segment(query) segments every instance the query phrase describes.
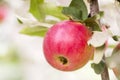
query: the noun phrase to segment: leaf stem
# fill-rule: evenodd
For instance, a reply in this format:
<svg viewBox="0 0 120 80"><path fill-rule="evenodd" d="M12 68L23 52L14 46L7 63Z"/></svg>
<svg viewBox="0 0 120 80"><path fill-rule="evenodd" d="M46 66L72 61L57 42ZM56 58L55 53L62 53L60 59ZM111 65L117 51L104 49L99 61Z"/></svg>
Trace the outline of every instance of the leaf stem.
<svg viewBox="0 0 120 80"><path fill-rule="evenodd" d="M90 15L91 17L98 13L99 11L99 9L98 0L90 0ZM109 77L108 69L106 63L105 66L104 70L101 74L101 79L104 80L110 80ZM102 59L105 61L105 54ZM98 21L99 23L100 26L100 21Z"/></svg>

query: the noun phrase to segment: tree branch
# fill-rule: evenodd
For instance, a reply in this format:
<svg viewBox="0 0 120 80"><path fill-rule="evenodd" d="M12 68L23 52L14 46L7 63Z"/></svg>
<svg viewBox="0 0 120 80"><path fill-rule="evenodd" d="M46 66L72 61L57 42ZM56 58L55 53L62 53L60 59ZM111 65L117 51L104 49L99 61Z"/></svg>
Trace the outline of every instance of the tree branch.
<svg viewBox="0 0 120 80"><path fill-rule="evenodd" d="M93 16L99 12L99 9L98 0L90 0L90 16ZM109 77L108 69L106 63L105 66L104 70L101 74L101 79L104 80L110 80ZM105 62L105 56L104 54L103 59ZM100 26L100 22L98 20L99 24Z"/></svg>
<svg viewBox="0 0 120 80"><path fill-rule="evenodd" d="M98 0L90 0L90 15L93 16L99 12Z"/></svg>
<svg viewBox="0 0 120 80"><path fill-rule="evenodd" d="M106 63L104 69L104 70L101 74L101 76L102 80L110 80L109 77L108 69ZM103 56L103 60L105 60L105 56Z"/></svg>

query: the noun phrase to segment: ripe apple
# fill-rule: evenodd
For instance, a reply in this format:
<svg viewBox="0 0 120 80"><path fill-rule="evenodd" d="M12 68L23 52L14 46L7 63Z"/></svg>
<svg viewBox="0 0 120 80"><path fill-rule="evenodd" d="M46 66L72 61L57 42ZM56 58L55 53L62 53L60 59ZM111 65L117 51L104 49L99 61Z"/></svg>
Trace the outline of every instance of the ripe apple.
<svg viewBox="0 0 120 80"><path fill-rule="evenodd" d="M87 44L87 41L91 38L92 34L92 31L91 31L84 25L78 22L76 22L69 20L65 20L67 21L63 21L56 24L52 26L46 34L45 39L44 37L43 48L44 54L46 59L50 65L59 70L66 71L71 71L76 70L80 68L86 64L90 59L93 55L94 51L94 48L90 45Z"/></svg>
<svg viewBox="0 0 120 80"><path fill-rule="evenodd" d="M8 11L8 9L6 5L0 5L0 22L4 21L7 15Z"/></svg>

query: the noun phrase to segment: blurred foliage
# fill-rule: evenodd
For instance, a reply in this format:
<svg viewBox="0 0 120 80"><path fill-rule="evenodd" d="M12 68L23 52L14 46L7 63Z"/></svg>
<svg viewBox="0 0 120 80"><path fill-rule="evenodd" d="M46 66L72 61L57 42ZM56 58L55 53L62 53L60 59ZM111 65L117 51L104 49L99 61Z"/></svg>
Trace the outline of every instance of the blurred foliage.
<svg viewBox="0 0 120 80"><path fill-rule="evenodd" d="M38 19L38 20L43 21L43 20L45 17L44 9L45 9L43 5L44 0L31 0L30 5L30 10L29 10L33 15L34 16Z"/></svg>
<svg viewBox="0 0 120 80"><path fill-rule="evenodd" d="M37 36L44 37L49 28L41 26L37 26L33 27L26 27L21 30L20 33L25 34L32 36Z"/></svg>
<svg viewBox="0 0 120 80"><path fill-rule="evenodd" d="M30 9L29 10L38 21L45 22L45 19L47 15L49 15L53 16L62 20L67 19L61 12L62 8L63 7L55 6L54 4L48 3L44 3L44 1L42 0L31 0L30 7Z"/></svg>
<svg viewBox="0 0 120 80"><path fill-rule="evenodd" d="M3 53L6 55L2 56L0 54L0 71L1 69L0 76L1 74L0 80L2 77L2 80L23 80L23 77L22 72L20 66L20 55L19 57L18 52L16 48L15 47L11 47L7 52L8 53ZM2 74L2 71L4 71L4 74Z"/></svg>
<svg viewBox="0 0 120 80"><path fill-rule="evenodd" d="M119 41L119 36L115 35L111 37L114 39L112 40Z"/></svg>
<svg viewBox="0 0 120 80"><path fill-rule="evenodd" d="M54 5L55 4L49 3L45 3L44 0L31 0L30 3L30 9L29 10L32 15L40 22L45 23L54 24L58 21L52 20L51 19L49 20L45 19L48 17L46 16L51 16L57 18L59 20L64 20L68 19L66 16L61 13L62 9L62 7ZM39 25L40 26L31 26L33 27L29 26L24 28L20 31L20 33L25 34L32 36L37 36L44 37L44 36L48 29L47 26L43 26ZM21 25L23 22L23 21L19 19L18 20L18 21Z"/></svg>
<svg viewBox="0 0 120 80"><path fill-rule="evenodd" d="M20 60L17 50L13 48L13 49L10 48L7 53L4 53L7 55L3 56L0 56L0 62L11 63L15 64L19 63Z"/></svg>
<svg viewBox="0 0 120 80"><path fill-rule="evenodd" d="M61 13L61 12L63 8L63 7L53 5L53 4L46 3L44 4L45 10L46 15L50 15L60 19L61 20L69 19L66 17L66 16Z"/></svg>
<svg viewBox="0 0 120 80"><path fill-rule="evenodd" d="M120 2L120 0L116 0L119 2Z"/></svg>
<svg viewBox="0 0 120 80"><path fill-rule="evenodd" d="M21 21L18 17L17 20L20 24L23 24L22 19Z"/></svg>

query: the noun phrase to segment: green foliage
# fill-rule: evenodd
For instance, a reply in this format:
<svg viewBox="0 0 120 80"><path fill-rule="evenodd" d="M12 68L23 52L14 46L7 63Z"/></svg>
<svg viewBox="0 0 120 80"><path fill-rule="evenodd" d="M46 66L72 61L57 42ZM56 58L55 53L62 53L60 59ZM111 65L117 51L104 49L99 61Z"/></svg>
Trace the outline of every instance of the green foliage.
<svg viewBox="0 0 120 80"><path fill-rule="evenodd" d="M84 22L86 25L87 26L93 31L101 31L100 27L98 23L98 21L104 14L103 10L102 12L101 10L100 12L92 17L86 19Z"/></svg>
<svg viewBox="0 0 120 80"><path fill-rule="evenodd" d="M43 0L31 0L30 5L30 10L29 11L34 15L32 16L36 16L34 17L40 21L43 21L45 17L44 8L43 4Z"/></svg>
<svg viewBox="0 0 120 80"><path fill-rule="evenodd" d="M102 11L100 11L100 12L93 16L87 19L98 20L102 17L104 16L104 12Z"/></svg>
<svg viewBox="0 0 120 80"><path fill-rule="evenodd" d="M87 8L83 0L72 0L71 5L70 3L69 7L64 7L62 11L62 13L69 17L71 19L75 21L80 21L85 23L87 27L88 26L92 31L101 31L100 27L98 23L98 20L105 14L103 13L105 12L101 11L97 14L93 16L88 18L88 13Z"/></svg>
<svg viewBox="0 0 120 80"><path fill-rule="evenodd" d="M62 20L68 19L67 18L67 17L61 13L61 12L63 8L59 6L56 6L52 4L45 3L44 5L45 9L44 12L45 10L46 15L50 15L58 18Z"/></svg>
<svg viewBox="0 0 120 80"><path fill-rule="evenodd" d="M104 60L102 59L104 54L104 49L105 51L106 44L105 43L99 47L96 47L94 56L95 60L97 61L93 61L95 62L91 64L91 67L95 70L93 71L97 74L101 74L104 70L106 64ZM96 57L97 58L95 58L95 57ZM98 61L99 61L99 62L98 63Z"/></svg>
<svg viewBox="0 0 120 80"><path fill-rule="evenodd" d="M62 13L69 17L73 20L77 21L81 21L87 19L88 13L87 8L83 0L72 0L72 1L69 6L70 7L64 7L62 11Z"/></svg>
<svg viewBox="0 0 120 80"><path fill-rule="evenodd" d="M30 10L30 14L31 12L32 14L38 21L45 22L45 19L46 15L50 15L58 18L62 20L66 19L66 17L61 13L62 9L62 7L59 7L49 3L44 3L44 1L42 0L31 0L29 12Z"/></svg>
<svg viewBox="0 0 120 80"><path fill-rule="evenodd" d="M26 27L21 30L20 33L32 36L37 36L44 37L49 28L41 26L36 26L34 27Z"/></svg>
<svg viewBox="0 0 120 80"><path fill-rule="evenodd" d="M118 37L119 36L115 35L111 37L114 39L112 40L119 41Z"/></svg>
<svg viewBox="0 0 120 80"><path fill-rule="evenodd" d="M20 24L24 24L23 23L18 17L17 20Z"/></svg>
<svg viewBox="0 0 120 80"><path fill-rule="evenodd" d="M16 48L10 48L6 54L5 56L0 56L0 63L4 62L5 63L10 63L15 64L19 63L19 57L18 52Z"/></svg>
<svg viewBox="0 0 120 80"><path fill-rule="evenodd" d="M86 25L87 26L93 31L101 31L101 30L98 23L94 20L90 18L88 18L88 19L84 21Z"/></svg>
<svg viewBox="0 0 120 80"><path fill-rule="evenodd" d="M61 12L66 15L71 19L75 21L80 21L82 19L80 19L82 16L82 12L77 9L73 7L64 7L63 11Z"/></svg>
<svg viewBox="0 0 120 80"><path fill-rule="evenodd" d="M91 66L94 70L96 74L101 74L103 71L105 67L105 64L102 60L101 62L97 64L93 63L92 62Z"/></svg>

